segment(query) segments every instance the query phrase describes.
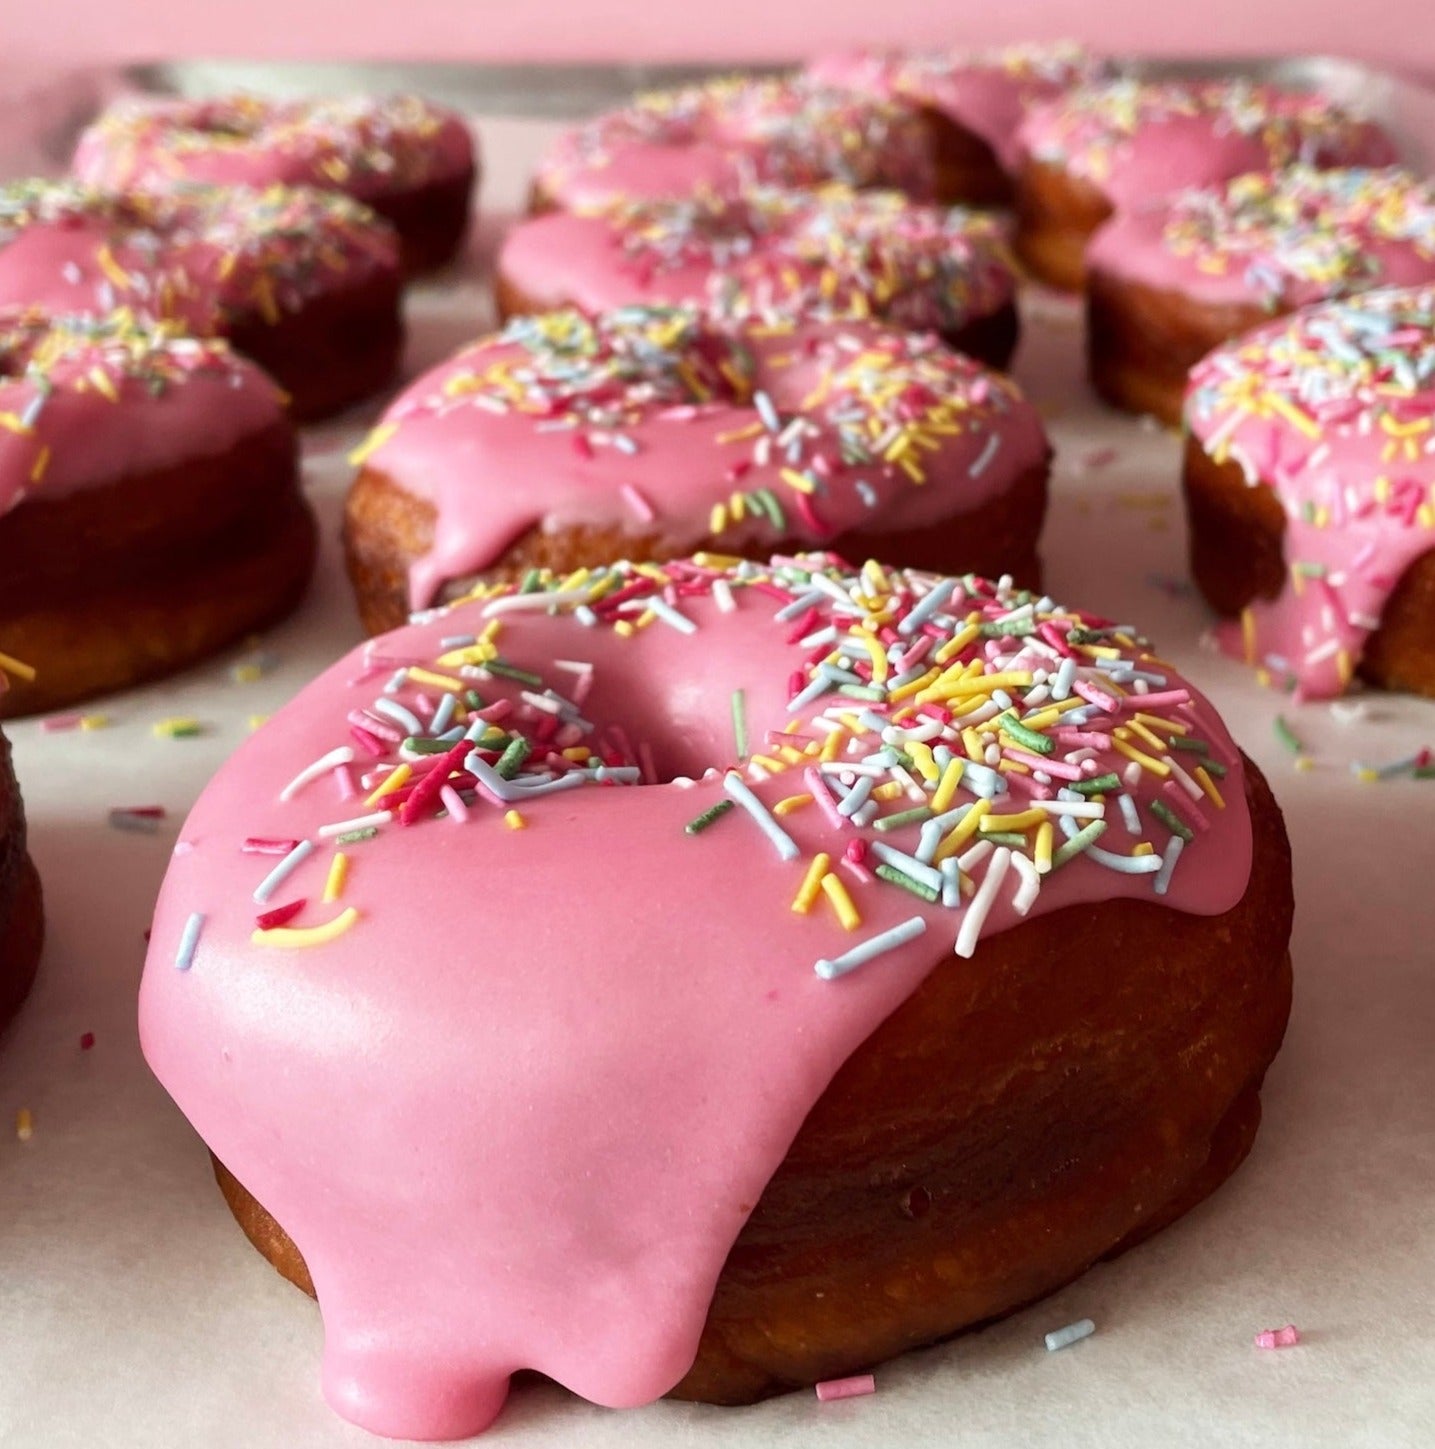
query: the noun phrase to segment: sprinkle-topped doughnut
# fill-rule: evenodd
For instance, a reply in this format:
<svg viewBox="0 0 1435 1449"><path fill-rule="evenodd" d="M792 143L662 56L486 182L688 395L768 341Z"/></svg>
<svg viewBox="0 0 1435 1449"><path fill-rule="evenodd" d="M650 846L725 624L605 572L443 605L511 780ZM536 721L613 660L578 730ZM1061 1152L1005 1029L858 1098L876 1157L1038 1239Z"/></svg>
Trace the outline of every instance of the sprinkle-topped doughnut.
<svg viewBox="0 0 1435 1449"><path fill-rule="evenodd" d="M442 241L451 255L460 237L477 168L471 131L459 115L413 96L327 98L279 103L243 93L214 98L128 101L112 108L82 134L73 163L79 180L110 191L167 190L190 182L262 188L278 184L341 192L360 200L393 222L405 242L406 260L436 264L447 256L407 256L418 246L436 249L438 222L452 230L452 198L459 201L460 232Z"/></svg>
<svg viewBox="0 0 1435 1449"><path fill-rule="evenodd" d="M1435 285L1404 290L1383 290L1306 309L1219 349L1193 370L1185 415L1193 439L1211 461L1238 464L1248 486L1270 488L1283 513L1285 578L1273 599L1253 601L1238 624L1222 625L1222 645L1310 698L1337 694L1348 684L1402 577L1435 546ZM1428 607L1422 630L1429 640Z"/></svg>
<svg viewBox="0 0 1435 1449"><path fill-rule="evenodd" d="M987 144L1005 169L1014 169L1018 159L1016 133L1027 110L1038 103L1054 99L1070 89L1103 79L1110 66L1073 42L1027 43L982 50L953 49L922 52L860 51L824 55L807 67L807 74L818 83L930 107Z"/></svg>
<svg viewBox="0 0 1435 1449"><path fill-rule="evenodd" d="M1319 167L1387 164L1395 159L1390 141L1374 123L1352 114L1326 96L1242 81L1147 81L1119 79L1082 89L1035 109L1022 126L1018 143L1026 159L1059 166L1068 175L1090 182L1119 210L1186 187L1209 186L1245 172L1274 170L1300 161Z"/></svg>
<svg viewBox="0 0 1435 1449"><path fill-rule="evenodd" d="M37 305L58 313L106 314L119 306L159 321L173 321L200 335L221 334L266 367L294 395L296 411L310 417L354 400L389 377L402 341L397 250L392 230L369 209L341 195L275 186L260 191L198 186L168 195L104 192L72 182L33 180L0 186L0 304ZM359 340L369 345L355 357Z"/></svg>
<svg viewBox="0 0 1435 1449"><path fill-rule="evenodd" d="M158 905L139 1009L146 1058L214 1152L298 1246L325 1316L324 1391L339 1412L388 1436L457 1437L483 1429L502 1407L511 1373L532 1367L602 1405L638 1405L671 1390L693 1365L725 1259L815 1103L843 1064L933 971L972 972L1005 934L1060 908L1137 901L1213 917L1241 902L1252 874L1253 838L1242 760L1212 707L1126 628L1002 586L801 558L762 565L702 557L498 588L354 652L317 679L225 763L188 818ZM350 1111L358 1083L381 1084L382 1111ZM849 1124L848 1161L861 1161L872 1136ZM475 881L484 888L481 930L470 909ZM1058 1060L1078 1072L1075 1040Z"/></svg>
<svg viewBox="0 0 1435 1449"><path fill-rule="evenodd" d="M498 262L500 295L510 312L546 311L570 305L595 313L631 304L703 306L724 317L878 318L904 328L941 333L949 342L995 366L1006 365L1015 344L1014 281L1002 226L988 214L920 205L895 192L857 191L833 186L814 193L761 188L730 199L706 194L700 198L627 203L600 216L554 212L520 223L507 235Z"/></svg>
<svg viewBox="0 0 1435 1449"><path fill-rule="evenodd" d="M916 110L901 104L817 85L801 77L768 79L730 78L673 91L651 93L562 134L538 170L534 188L535 209L602 210L617 202L692 197L706 191L729 195L757 184L801 187L836 181L855 187L889 186L926 200L932 194L933 174L929 136Z"/></svg>
<svg viewBox="0 0 1435 1449"><path fill-rule="evenodd" d="M455 584L497 567L515 540L574 528L608 533L616 556L671 557L713 540L730 550L762 549L789 538L824 543L858 534L900 540L924 532L956 551L980 549L984 539L945 540L943 524L956 531L1022 486L1035 484L1037 503L1022 505L1023 538L1011 553L1028 559L1041 517L1048 446L1037 413L1010 380L948 350L933 336L902 333L871 323L719 323L688 310L632 307L591 318L573 311L519 318L421 378L393 404L358 453L365 470L350 502L351 570L364 528L360 507L366 487L380 481L427 505L432 525L408 568L409 606L427 607Z"/></svg>

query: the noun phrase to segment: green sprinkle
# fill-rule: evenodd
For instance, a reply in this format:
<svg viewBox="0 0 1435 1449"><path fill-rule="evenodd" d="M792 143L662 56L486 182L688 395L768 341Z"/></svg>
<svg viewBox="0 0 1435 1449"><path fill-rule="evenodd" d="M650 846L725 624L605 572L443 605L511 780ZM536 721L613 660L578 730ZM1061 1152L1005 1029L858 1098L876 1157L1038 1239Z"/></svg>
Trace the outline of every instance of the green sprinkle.
<svg viewBox="0 0 1435 1449"><path fill-rule="evenodd" d="M371 838L378 833L377 827L369 826L342 833L335 838L336 844L351 844Z"/></svg>
<svg viewBox="0 0 1435 1449"><path fill-rule="evenodd" d="M919 823L933 817L933 812L929 806L920 806L880 818L873 822L875 829L883 832L900 828L908 824Z"/></svg>
<svg viewBox="0 0 1435 1449"><path fill-rule="evenodd" d="M979 838L995 846L1025 847L1028 843L1026 836L1020 832L983 832Z"/></svg>
<svg viewBox="0 0 1435 1449"><path fill-rule="evenodd" d="M1300 740L1282 714L1276 714L1274 721L1274 731L1277 738L1291 753L1299 755L1304 753L1304 748Z"/></svg>
<svg viewBox="0 0 1435 1449"><path fill-rule="evenodd" d="M532 747L526 737L519 735L511 740L494 766L496 772L503 780L510 780L516 775L530 754Z"/></svg>
<svg viewBox="0 0 1435 1449"><path fill-rule="evenodd" d="M1105 820L1094 820L1087 825L1074 836L1067 840L1052 854L1052 866L1054 870L1064 865L1095 843L1104 833L1107 827Z"/></svg>
<svg viewBox="0 0 1435 1449"><path fill-rule="evenodd" d="M491 751L501 751L507 747L510 737L507 732L496 726L492 726L475 742L478 748Z"/></svg>
<svg viewBox="0 0 1435 1449"><path fill-rule="evenodd" d="M899 886L929 903L935 903L939 897L939 893L898 869L884 862L876 867L876 875L892 884Z"/></svg>
<svg viewBox="0 0 1435 1449"><path fill-rule="evenodd" d="M689 835L698 835L722 816L735 808L732 800L724 799L716 803L686 824L685 833Z"/></svg>
<svg viewBox="0 0 1435 1449"><path fill-rule="evenodd" d="M1194 833L1162 800L1154 799L1150 803L1150 809L1169 830L1188 844L1194 839Z"/></svg>
<svg viewBox="0 0 1435 1449"><path fill-rule="evenodd" d="M1121 782L1117 774L1113 772L1071 783L1068 788L1083 796L1089 796L1119 789Z"/></svg>
<svg viewBox="0 0 1435 1449"><path fill-rule="evenodd" d="M540 588L541 573L537 567L530 567L525 573L521 582L519 590L519 594L527 594L535 592Z"/></svg>
<svg viewBox="0 0 1435 1449"><path fill-rule="evenodd" d="M1311 578L1325 578L1327 574L1327 569L1325 565L1315 562L1298 561L1293 566L1295 572L1302 577Z"/></svg>
<svg viewBox="0 0 1435 1449"><path fill-rule="evenodd" d="M402 748L408 752L423 755L432 755L445 753L452 748L452 744L441 740L415 737L407 737L402 744Z"/></svg>
<svg viewBox="0 0 1435 1449"><path fill-rule="evenodd" d="M480 710L486 707L482 696L475 690L469 689L465 691L464 698L467 707L471 710Z"/></svg>
<svg viewBox="0 0 1435 1449"><path fill-rule="evenodd" d="M785 531L786 527L785 513L773 491L765 488L752 491L748 496L756 501L779 531Z"/></svg>
<svg viewBox="0 0 1435 1449"><path fill-rule="evenodd" d="M1049 755L1055 752L1055 742L1043 734L1036 732L1021 724L1014 711L1008 710L996 719L997 726L1024 748L1042 755Z"/></svg>
<svg viewBox="0 0 1435 1449"><path fill-rule="evenodd" d="M740 688L733 691L731 704L732 720L738 760L747 758L749 751L749 741L746 714L745 691Z"/></svg>
<svg viewBox="0 0 1435 1449"><path fill-rule="evenodd" d="M841 684L838 689L838 693L853 698L871 702L882 702L886 697L885 691L879 687L847 684Z"/></svg>
<svg viewBox="0 0 1435 1449"><path fill-rule="evenodd" d="M1036 622L1030 617L1005 623L997 621L985 622L980 625L980 631L983 636L991 638L1014 637L1024 637L1036 632Z"/></svg>
<svg viewBox="0 0 1435 1449"><path fill-rule="evenodd" d="M495 659L485 663L482 667L492 674L512 679L535 688L542 686L542 677L531 671L525 670L499 659Z"/></svg>
<svg viewBox="0 0 1435 1449"><path fill-rule="evenodd" d="M1418 766L1413 772L1413 778L1420 779L1428 779L1435 778L1435 765Z"/></svg>
<svg viewBox="0 0 1435 1449"><path fill-rule="evenodd" d="M1169 737L1168 743L1171 748L1199 753L1204 755L1209 753L1209 746L1207 742L1201 739L1176 734Z"/></svg>
<svg viewBox="0 0 1435 1449"><path fill-rule="evenodd" d="M1224 779L1228 772L1226 766L1211 758L1207 758L1202 762L1202 766L1213 778Z"/></svg>

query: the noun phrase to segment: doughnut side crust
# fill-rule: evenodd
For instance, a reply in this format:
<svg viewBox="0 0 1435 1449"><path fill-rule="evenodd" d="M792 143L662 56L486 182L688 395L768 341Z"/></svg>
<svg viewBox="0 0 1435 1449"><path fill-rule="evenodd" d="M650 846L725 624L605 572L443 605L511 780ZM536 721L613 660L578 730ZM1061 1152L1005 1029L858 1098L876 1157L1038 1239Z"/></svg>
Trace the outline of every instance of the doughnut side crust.
<svg viewBox="0 0 1435 1449"><path fill-rule="evenodd" d="M20 794L11 767L9 742L0 734L0 1031L8 1024L24 1000L34 980L43 941L43 911L40 881L27 851L26 826Z"/></svg>
<svg viewBox="0 0 1435 1449"><path fill-rule="evenodd" d="M716 1289L695 1362L673 1396L733 1405L860 1369L1015 1311L1168 1224L1212 1192L1245 1159L1260 1119L1260 1083L1283 1038L1292 994L1288 944L1293 905L1289 846L1279 808L1255 765L1243 760L1256 852L1245 896L1222 916L1196 917L1137 900L1068 907L991 937L969 963L946 958L850 1058L817 1101L730 1252ZM282 1228L218 1161L215 1171L227 1202L253 1245L290 1281L313 1292L303 1259Z"/></svg>
<svg viewBox="0 0 1435 1449"><path fill-rule="evenodd" d="M1014 242L1015 254L1035 279L1062 290L1081 291L1085 278L1084 248L1093 232L1112 215L1112 204L1097 186L1057 164L1029 159L1023 161L1015 179L1017 226Z"/></svg>

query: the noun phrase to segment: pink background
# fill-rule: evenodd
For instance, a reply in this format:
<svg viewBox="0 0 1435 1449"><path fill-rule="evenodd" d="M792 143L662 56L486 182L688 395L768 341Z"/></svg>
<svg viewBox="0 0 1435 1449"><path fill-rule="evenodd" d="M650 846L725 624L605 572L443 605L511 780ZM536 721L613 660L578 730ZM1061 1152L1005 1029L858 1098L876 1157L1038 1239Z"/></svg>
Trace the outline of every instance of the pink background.
<svg viewBox="0 0 1435 1449"><path fill-rule="evenodd" d="M861 40L913 44L1075 36L1101 48L1150 53L1243 54L1322 51L1373 60L1435 75L1435 9L1430 0L1385 0L1375 8L1349 0L1131 0L1008 0L1007 4L960 0L244 0L0 0L0 38L8 66L19 60L66 64L186 56L388 59L489 59L698 60L788 58L825 46Z"/></svg>

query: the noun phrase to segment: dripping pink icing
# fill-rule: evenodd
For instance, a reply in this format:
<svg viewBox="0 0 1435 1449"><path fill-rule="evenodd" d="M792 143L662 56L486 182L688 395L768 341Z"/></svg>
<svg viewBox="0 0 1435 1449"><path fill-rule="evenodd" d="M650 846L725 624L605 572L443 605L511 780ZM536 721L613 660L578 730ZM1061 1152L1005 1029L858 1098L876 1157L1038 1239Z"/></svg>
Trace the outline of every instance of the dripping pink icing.
<svg viewBox="0 0 1435 1449"><path fill-rule="evenodd" d="M821 902L806 916L789 907L817 851L838 860L852 838L918 849L916 823L877 834L866 815L837 829L816 805L780 817L793 857L784 859L742 806L692 836L684 828L732 792L712 766L734 759L729 699L742 689L752 741L796 719L814 762L830 711L902 711L892 700L862 706L836 693L802 704L788 680L817 678L793 626L896 627L889 660L927 634L954 642L967 617L1021 621L1029 596L868 569L857 575L815 559L718 572L698 562L598 572L579 593L602 617L584 628L578 598L549 579L527 600L506 589L371 642L320 676L224 764L188 818L158 904L139 1008L145 1057L210 1147L287 1229L310 1267L324 1320L324 1392L340 1413L382 1434L436 1438L477 1433L499 1412L513 1371L533 1367L602 1405L638 1405L669 1391L691 1365L715 1283L729 1249L811 1107L843 1062L934 968L962 970L951 944L976 902L954 912L877 878L848 884L863 920L848 934ZM349 845L318 834L362 809L332 790L327 759L358 709L425 709L404 667L465 668L492 716L536 739L553 719L520 692L557 689L567 731L623 764L651 747L656 780L638 787L596 784L586 765L536 749L504 791L539 789L547 771L579 777L579 787L519 805L526 827L510 831L484 785L461 819L432 818L439 800L422 782L391 793L398 815ZM1158 854L1177 859L1164 902L1195 915L1229 910L1246 890L1253 848L1239 755L1211 706L1117 630L1118 662L1082 655L1077 629L1100 623L1049 604L1035 615L1044 633L975 640L948 656L1022 695L1062 698L1074 682L1119 701L1141 670L1158 713L1208 746L1212 769L1226 769L1224 809L1182 797L1175 811L1198 826L1184 852L1158 816L1173 787L1112 748L1055 747L1088 778L1121 774ZM341 899L307 908L294 924L309 928L354 911L338 939L296 952L253 934L256 914L295 896L315 900L336 847L352 857ZM1152 875L1124 874L1080 853L1041 880L1029 911L1152 894ZM954 805L996 788L998 809L1026 809L1061 784L969 767ZM275 861L241 849L247 837L312 840L317 847L263 904L253 894ZM917 920L926 932L833 981L813 971L882 931ZM996 891L983 937L1017 923L1019 868ZM748 787L766 807L802 788L796 769L769 779L754 765ZM1121 722L1091 705L1068 716L1094 739ZM1128 859L1133 842L1113 807L1102 846ZM460 788L478 766L428 754L414 768L456 770ZM386 746L354 767L379 781L397 760ZM833 764L861 761L882 743L861 732ZM977 883L998 858L987 848L961 858ZM866 649L851 645L853 670L872 680ZM497 673L500 665L539 673L537 686ZM903 715L920 734L947 715ZM694 630L652 615L660 605Z"/></svg>
<svg viewBox="0 0 1435 1449"><path fill-rule="evenodd" d="M1328 697L1344 690L1394 587L1409 567L1435 546L1435 284L1418 288L1376 291L1306 309L1216 350L1193 369L1186 399L1186 425L1213 458L1237 460L1251 485L1272 487L1285 513L1286 586L1276 600L1254 602L1242 623L1219 625L1218 636L1227 652L1265 665L1280 682L1293 681L1301 697Z"/></svg>
<svg viewBox="0 0 1435 1449"><path fill-rule="evenodd" d="M1163 202L1117 214L1094 234L1086 252L1087 268L1113 278L1180 293L1212 306L1261 306L1282 311L1379 286L1407 286L1435 280L1435 184L1398 168L1320 170L1298 165L1275 174L1251 173L1218 187L1182 192Z"/></svg>
<svg viewBox="0 0 1435 1449"><path fill-rule="evenodd" d="M1106 75L1109 66L1073 43L1015 45L991 50L956 50L909 53L858 51L824 55L809 65L806 73L819 84L929 106L989 144L1004 169L1013 170L1020 159L1015 136L1026 111L1036 104L1053 99L1075 85L1094 82Z"/></svg>
<svg viewBox="0 0 1435 1449"><path fill-rule="evenodd" d="M363 206L339 195L277 186L260 191L196 186L172 197L135 193L123 196L68 182L29 180L0 186L0 304L34 304L58 312L103 314L121 306L207 334L221 329L231 320L261 317L272 322L337 289L361 286L371 278L398 274L397 243L391 228Z"/></svg>
<svg viewBox="0 0 1435 1449"><path fill-rule="evenodd" d="M878 316L896 325L921 330L950 330L995 312L1012 301L1015 285L1001 225L983 213L919 205L891 192L855 192L835 187L814 193L756 189L739 198L633 203L593 216L558 211L522 222L508 233L499 256L499 274L540 305L600 311L632 303L706 305L725 315L781 314Z"/></svg>
<svg viewBox="0 0 1435 1449"><path fill-rule="evenodd" d="M1077 90L1066 97L1035 108L1025 119L1017 140L1024 158L1056 165L1099 188L1119 211L1184 188L1214 185L1244 172L1269 171L1301 160L1317 166L1388 165L1397 159L1394 147L1377 125L1344 111L1327 97L1244 82L1150 82L1122 79Z"/></svg>
<svg viewBox="0 0 1435 1449"><path fill-rule="evenodd" d="M601 210L616 202L740 192L754 183L804 187L834 180L855 186L890 185L923 200L932 196L934 177L928 137L916 113L902 105L812 83L801 76L783 79L729 79L675 91L652 93L562 134L538 169L536 183L551 204L573 210Z"/></svg>
<svg viewBox="0 0 1435 1449"><path fill-rule="evenodd" d="M0 517L29 498L55 498L170 466L186 459L224 453L243 438L282 421L285 413L282 395L266 375L215 341L201 341L138 325L124 313L98 319L55 317L36 309L0 308Z"/></svg>
<svg viewBox="0 0 1435 1449"><path fill-rule="evenodd" d="M406 491L433 503L437 511L433 547L410 570L411 603L418 609L436 601L444 584L488 568L527 530L616 525L636 535L657 535L676 553L716 536L724 547L746 549L792 537L821 543L860 527L885 532L920 527L978 507L1048 455L1039 415L1010 380L944 348L937 339L860 323L717 324L685 312L632 308L589 319L571 311L513 320L503 333L466 349L413 384L388 410L359 454ZM873 441L866 422L875 417L885 446L901 446L907 461L843 463L838 446L860 428L864 446ZM779 427L766 443L754 392L770 397ZM754 496L762 489L780 500L781 526ZM699 393L687 385L695 367L705 374ZM748 500L739 519L731 499L740 491ZM799 441L792 458L777 438ZM809 494L792 485L790 474L807 481ZM930 451L914 443L919 435L936 444Z"/></svg>
<svg viewBox="0 0 1435 1449"><path fill-rule="evenodd" d="M317 187L372 202L392 193L456 179L474 168L474 147L470 131L459 115L412 96L378 98L356 97L279 102L238 94L201 100L175 99L127 101L113 107L81 135L74 159L74 174L83 182L110 189L159 188L187 182L263 187L273 184Z"/></svg>

